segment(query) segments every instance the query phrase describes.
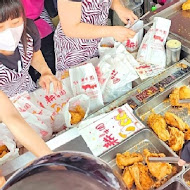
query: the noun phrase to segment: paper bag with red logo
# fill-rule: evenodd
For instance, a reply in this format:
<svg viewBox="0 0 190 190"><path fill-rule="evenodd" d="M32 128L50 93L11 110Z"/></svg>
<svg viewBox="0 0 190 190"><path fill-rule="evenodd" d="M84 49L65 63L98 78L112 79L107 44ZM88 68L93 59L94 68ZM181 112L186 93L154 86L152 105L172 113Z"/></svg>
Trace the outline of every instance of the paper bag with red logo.
<svg viewBox="0 0 190 190"><path fill-rule="evenodd" d="M117 108L103 116L104 117L99 116L99 119L90 123L91 124L84 126L79 127L79 131L81 135L90 149L92 151L93 155L98 156L112 147L118 145L119 143L133 134L137 131L144 127L144 125L134 116L132 108L127 104L126 104L121 107Z"/></svg>
<svg viewBox="0 0 190 190"><path fill-rule="evenodd" d="M63 79L62 82L63 89L60 91L54 92L53 88L53 84L50 85L50 93L48 94L47 95L46 91L41 88L31 93L30 92L31 102L34 104L40 109L44 111L44 112L47 111L50 113L49 119L50 117L49 125L51 125L53 130L53 132L59 132L63 130L65 130L65 122L63 118L63 113L61 113L62 110L65 105L71 97L73 97L72 91L70 83L70 77Z"/></svg>
<svg viewBox="0 0 190 190"><path fill-rule="evenodd" d="M133 61L134 58L130 59L128 59L128 53L123 45L119 43L116 43L115 46L116 46L115 51L109 51L111 52L105 55L101 58L100 62L96 68L96 70L98 77L98 81L99 81L103 97L104 102L110 102L114 100L122 95L128 91L131 90L132 86L132 81L133 81L138 78L138 76L135 70L132 65L134 64Z"/></svg>
<svg viewBox="0 0 190 190"><path fill-rule="evenodd" d="M137 60L140 64L142 67L138 68L140 69L144 68L146 70L151 72L153 71L155 76L157 74L165 67L166 63L166 58L165 47L164 47L167 37L168 36L171 23L171 20L159 17L155 17L154 20L153 26L151 27L144 37L138 52L137 56ZM147 68L148 65L154 65L154 69ZM151 74L147 73L148 76L151 76L149 75ZM143 71L144 70L139 71L142 73ZM156 72L155 70L156 68Z"/></svg>
<svg viewBox="0 0 190 190"><path fill-rule="evenodd" d="M64 107L62 111L64 120L65 120L66 127L72 127L76 126L79 122L83 120L88 116L90 105L90 99L87 95L83 94L79 95L70 99L68 102Z"/></svg>
<svg viewBox="0 0 190 190"><path fill-rule="evenodd" d="M50 119L51 113L47 110L43 109L39 107L38 107L31 102L31 98L29 94L26 92L27 93L23 93L21 97L14 102L14 105L20 113L21 115L30 126L46 141L50 139L52 135L52 131L51 118Z"/></svg>
<svg viewBox="0 0 190 190"><path fill-rule="evenodd" d="M129 52L133 52L137 51L142 41L143 37L143 27L142 29L144 22L141 20L137 21L130 29L131 29L136 32L137 32L133 38L126 40L128 41L123 42L123 44ZM126 26L127 28L129 27L127 26Z"/></svg>
<svg viewBox="0 0 190 190"><path fill-rule="evenodd" d="M76 96L82 94L86 94L90 99L90 105L89 110L92 111L93 111L102 107L103 107L103 100L101 90L99 85L97 76L95 70L94 66L90 63L88 63L86 64L75 68L69 69L69 70L71 85L72 90L75 97Z"/></svg>

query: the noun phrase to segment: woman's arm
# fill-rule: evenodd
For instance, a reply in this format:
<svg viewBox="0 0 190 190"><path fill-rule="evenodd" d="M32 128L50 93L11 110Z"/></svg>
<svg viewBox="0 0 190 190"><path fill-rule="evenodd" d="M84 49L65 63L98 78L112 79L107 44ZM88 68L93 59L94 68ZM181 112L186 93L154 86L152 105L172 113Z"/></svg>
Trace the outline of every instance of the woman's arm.
<svg viewBox="0 0 190 190"><path fill-rule="evenodd" d="M49 148L40 137L25 121L21 116L12 103L9 99L4 93L0 91L0 121L4 123L9 129L15 137L21 144L35 155L35 156L40 157L52 153L52 152Z"/></svg>
<svg viewBox="0 0 190 190"><path fill-rule="evenodd" d="M62 89L62 85L60 81L53 75L50 69L47 65L43 56L41 52L41 50L36 51L38 52L34 52L31 64L31 66L35 68L41 75L39 83L40 85L44 90L45 88L48 93L50 88L50 83L53 82L54 87L54 91L60 90Z"/></svg>
<svg viewBox="0 0 190 190"><path fill-rule="evenodd" d="M73 38L91 39L96 38L109 37L113 37L118 41L123 41L135 35L135 32L126 28L122 26L101 26L84 23L81 22L81 2L72 2L68 0L58 0L58 11L62 28L65 34L66 35ZM75 16L72 16L74 12Z"/></svg>

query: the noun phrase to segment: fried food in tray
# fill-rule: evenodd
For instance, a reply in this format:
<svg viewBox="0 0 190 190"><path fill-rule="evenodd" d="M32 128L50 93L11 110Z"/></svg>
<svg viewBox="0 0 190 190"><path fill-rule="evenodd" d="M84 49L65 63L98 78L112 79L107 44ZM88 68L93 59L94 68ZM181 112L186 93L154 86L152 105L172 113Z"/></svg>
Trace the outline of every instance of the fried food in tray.
<svg viewBox="0 0 190 190"><path fill-rule="evenodd" d="M160 186L172 177L177 171L173 169L176 167L172 165L167 163L155 162L149 162L148 159L149 156L154 157L162 157L166 156L162 153L156 154L158 153L150 153L148 149L144 149L143 154L126 152L122 154L116 154L120 156L122 155L125 157L122 157L122 161L123 163L127 163L129 158L131 158L129 156L137 154L142 156L143 160L142 159L138 161L131 163L130 166L122 166L123 172L122 177L124 182L129 190L131 189L144 190L149 190L157 188ZM117 157L116 158L116 162L117 166L121 169L121 163L118 163ZM128 155L126 157L123 155Z"/></svg>
<svg viewBox="0 0 190 190"><path fill-rule="evenodd" d="M126 152L122 154L118 153L116 156L116 162L117 166L121 169L123 169L127 166L129 166L135 163L135 162L139 162L143 161L143 156L139 153L132 153Z"/></svg>
<svg viewBox="0 0 190 190"><path fill-rule="evenodd" d="M179 100L182 99L189 99L190 97L189 91L190 91L189 87L187 86L183 86L179 88L175 88L169 96L169 98L171 106L186 108L187 108L189 112L190 114L190 103L179 103Z"/></svg>
<svg viewBox="0 0 190 190"><path fill-rule="evenodd" d="M2 145L1 147L0 145L0 158L1 158L6 155L9 151L6 145Z"/></svg>
<svg viewBox="0 0 190 190"><path fill-rule="evenodd" d="M161 140L165 141L169 140L170 136L168 131L166 127L167 127L166 122L163 116L162 116L158 114L152 113L149 117L147 123L153 130L158 136Z"/></svg>
<svg viewBox="0 0 190 190"><path fill-rule="evenodd" d="M124 171L122 175L122 178L128 189L131 189L134 183L134 179L131 174L128 167L125 167Z"/></svg>
<svg viewBox="0 0 190 190"><path fill-rule="evenodd" d="M79 105L77 105L74 109L70 110L69 111L71 115L71 125L76 124L77 124L84 118L85 114L85 112L83 108Z"/></svg>
<svg viewBox="0 0 190 190"><path fill-rule="evenodd" d="M166 112L165 115L164 120L165 118L166 123L171 126L176 127L181 131L184 131L190 127L184 122L183 121L181 118L172 113L168 112Z"/></svg>
<svg viewBox="0 0 190 190"><path fill-rule="evenodd" d="M190 0L187 0L186 2L182 4L182 10L190 10Z"/></svg>
<svg viewBox="0 0 190 190"><path fill-rule="evenodd" d="M147 166L148 164L148 168L151 174L158 180L160 180L166 177L166 176L171 174L172 172L172 165L168 163L156 162L150 162L148 161L148 157L164 157L166 156L162 153L159 154L155 153L151 153L147 150L149 149L145 149L143 152L144 156L145 155Z"/></svg>
<svg viewBox="0 0 190 190"><path fill-rule="evenodd" d="M176 128L174 127L169 127L170 134L170 138L168 142L169 142L169 145L171 149L177 152L178 151L182 149L184 142L184 133Z"/></svg>

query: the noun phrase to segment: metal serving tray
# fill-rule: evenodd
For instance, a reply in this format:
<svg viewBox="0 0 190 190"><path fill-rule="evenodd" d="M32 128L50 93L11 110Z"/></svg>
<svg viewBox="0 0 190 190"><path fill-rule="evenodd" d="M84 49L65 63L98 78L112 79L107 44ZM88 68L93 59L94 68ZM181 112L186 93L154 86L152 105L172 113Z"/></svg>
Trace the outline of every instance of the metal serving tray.
<svg viewBox="0 0 190 190"><path fill-rule="evenodd" d="M184 184L185 182L185 187L186 185L188 189L190 189L190 185L189 187L186 183L186 181L190 181L190 168L188 168L182 175L181 177L183 182Z"/></svg>
<svg viewBox="0 0 190 190"><path fill-rule="evenodd" d="M185 121L186 123L190 125L190 118L188 115L188 110L184 108L184 109L173 108L170 104L169 102L165 101L169 96L170 93L177 87L179 87L185 85L189 85L190 81L190 76L186 76L186 77L182 79L178 82L174 84L169 88L163 92L156 96L148 102L144 104L139 107L134 111L137 118L138 117L147 127L147 119L152 112L153 111L158 114L164 115L163 114L167 111L169 111L175 114Z"/></svg>
<svg viewBox="0 0 190 190"><path fill-rule="evenodd" d="M130 137L128 138L118 145L109 150L101 155L100 156L101 160L102 159L109 164L111 168L112 168L116 171L121 174L121 170L116 166L115 159L117 153L122 153L126 151L133 152L138 152L142 153L142 151L146 148L153 152L162 153L163 153L167 156L177 156L172 150L155 135L150 129L144 128ZM172 179L178 176L184 171L183 167L179 167L177 164L175 165L177 168L177 173L170 179L164 184L157 189L163 189L168 182Z"/></svg>
<svg viewBox="0 0 190 190"><path fill-rule="evenodd" d="M165 188L162 189L165 190L189 190L189 188L179 179L175 179L175 181L173 181L171 180L169 184L167 184Z"/></svg>

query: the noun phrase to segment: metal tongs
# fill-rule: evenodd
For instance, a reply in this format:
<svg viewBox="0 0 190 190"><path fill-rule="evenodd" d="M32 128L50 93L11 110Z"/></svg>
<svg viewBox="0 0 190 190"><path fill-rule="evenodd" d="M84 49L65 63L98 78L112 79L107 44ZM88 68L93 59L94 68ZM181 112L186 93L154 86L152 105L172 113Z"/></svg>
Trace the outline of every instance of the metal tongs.
<svg viewBox="0 0 190 190"><path fill-rule="evenodd" d="M148 160L151 162L158 162L173 163L179 163L177 162L181 159L178 157L148 157Z"/></svg>
<svg viewBox="0 0 190 190"><path fill-rule="evenodd" d="M190 99L181 99L177 102L182 104L185 103L190 103Z"/></svg>
<svg viewBox="0 0 190 190"><path fill-rule="evenodd" d="M150 13L150 11L149 11L136 20L135 21L130 27L129 25L129 28L127 29L129 29L133 26L140 20L142 19ZM142 29L152 24L154 22L152 21L144 25L142 26L144 27L139 28L135 31L136 33L140 31Z"/></svg>

